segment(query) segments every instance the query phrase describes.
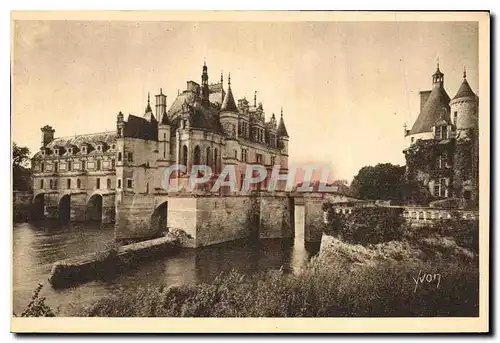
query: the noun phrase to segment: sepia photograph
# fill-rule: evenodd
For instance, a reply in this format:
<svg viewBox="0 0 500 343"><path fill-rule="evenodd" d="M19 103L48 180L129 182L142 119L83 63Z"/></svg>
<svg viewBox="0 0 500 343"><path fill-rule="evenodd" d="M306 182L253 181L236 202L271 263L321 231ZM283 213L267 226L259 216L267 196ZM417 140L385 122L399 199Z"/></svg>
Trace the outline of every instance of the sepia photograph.
<svg viewBox="0 0 500 343"><path fill-rule="evenodd" d="M12 290L11 326L13 332L257 332L262 330L288 332L487 332L488 328L490 204L490 67L489 12L173 12L12 12L11 16ZM202 318L238 318L238 327L204 322ZM135 318L125 324L116 319Z"/></svg>

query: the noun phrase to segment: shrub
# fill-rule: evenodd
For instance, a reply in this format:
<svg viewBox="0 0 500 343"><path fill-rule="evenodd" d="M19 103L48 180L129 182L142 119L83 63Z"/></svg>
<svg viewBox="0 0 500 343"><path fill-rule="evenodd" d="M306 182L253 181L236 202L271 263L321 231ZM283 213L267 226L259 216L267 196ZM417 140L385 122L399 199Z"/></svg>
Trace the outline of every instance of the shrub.
<svg viewBox="0 0 500 343"><path fill-rule="evenodd" d="M325 233L333 235L340 238L346 242L362 244L375 244L403 238L404 228L404 219L401 215L401 209L397 208L373 207L354 207L351 214L335 213L332 207L328 212L329 223L325 229Z"/></svg>
<svg viewBox="0 0 500 343"><path fill-rule="evenodd" d="M45 303L46 297L40 297L40 293L43 287L44 286L40 283L35 290L32 296L31 300L20 316L23 317L55 317L55 312L47 305ZM14 316L18 316L15 314L14 312Z"/></svg>
<svg viewBox="0 0 500 343"><path fill-rule="evenodd" d="M478 253L479 249L479 221L464 219L459 212L453 212L450 219L440 219L434 223L434 228L439 235L447 237L453 237L459 246L466 248Z"/></svg>

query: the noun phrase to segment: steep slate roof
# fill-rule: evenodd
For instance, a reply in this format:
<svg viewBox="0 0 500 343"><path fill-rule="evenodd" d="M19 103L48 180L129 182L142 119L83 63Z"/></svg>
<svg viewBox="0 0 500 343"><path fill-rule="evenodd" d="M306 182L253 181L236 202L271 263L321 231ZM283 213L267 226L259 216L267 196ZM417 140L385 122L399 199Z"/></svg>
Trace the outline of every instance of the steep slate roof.
<svg viewBox="0 0 500 343"><path fill-rule="evenodd" d="M445 120L450 121L449 117L450 107L449 105L450 99L443 87L435 87L430 94L414 124L411 130L410 129L410 134L414 134L431 131L432 127L439 118L443 115L445 116Z"/></svg>
<svg viewBox="0 0 500 343"><path fill-rule="evenodd" d="M231 87L229 85L228 90L228 91L224 99L223 103L221 107L221 111L229 111L238 112L238 109L235 102L234 97L232 93Z"/></svg>
<svg viewBox="0 0 500 343"><path fill-rule="evenodd" d="M465 77L457 93L453 99L453 100L456 99L464 97L474 97L476 96L474 92L472 90Z"/></svg>
<svg viewBox="0 0 500 343"><path fill-rule="evenodd" d="M105 132L88 134L63 137L56 138L46 145L51 149L57 146L68 147L72 145L78 146L78 147L85 143L96 145L102 142L108 144L108 145L116 143L116 131L107 131Z"/></svg>
<svg viewBox="0 0 500 343"><path fill-rule="evenodd" d="M283 117L282 115L279 122L277 133L278 133L278 136L285 137L289 137L287 132Z"/></svg>
<svg viewBox="0 0 500 343"><path fill-rule="evenodd" d="M183 93L179 94L172 104L168 112L168 120L175 123L182 113L183 104L186 103L191 107L191 127L196 128L205 129L220 133L224 132L217 118L218 109L216 104L210 104L209 106L205 107L201 105L201 100L198 95L191 91L184 91Z"/></svg>
<svg viewBox="0 0 500 343"><path fill-rule="evenodd" d="M140 117L130 114L127 119L125 123L123 134L124 137L135 138L157 141L158 139L158 129L156 120L148 121L146 118Z"/></svg>

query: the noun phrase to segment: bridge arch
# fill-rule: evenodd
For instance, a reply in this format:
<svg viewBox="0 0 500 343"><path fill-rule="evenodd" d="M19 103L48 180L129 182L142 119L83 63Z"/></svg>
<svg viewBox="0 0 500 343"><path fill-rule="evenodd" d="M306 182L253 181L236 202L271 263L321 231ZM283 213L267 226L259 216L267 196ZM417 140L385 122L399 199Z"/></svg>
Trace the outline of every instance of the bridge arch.
<svg viewBox="0 0 500 343"><path fill-rule="evenodd" d="M89 199L87 202L86 206L85 219L88 221L102 221L103 205L103 198L101 194L99 193L94 193Z"/></svg>
<svg viewBox="0 0 500 343"><path fill-rule="evenodd" d="M45 215L45 193L41 192L34 196L32 204L32 219L35 220L40 220L44 219Z"/></svg>
<svg viewBox="0 0 500 343"><path fill-rule="evenodd" d="M168 231L167 224L168 205L168 201L163 201L160 205L156 207L151 216L150 222L151 224L151 231L157 234Z"/></svg>
<svg viewBox="0 0 500 343"><path fill-rule="evenodd" d="M69 194L65 194L59 199L58 208L58 219L64 222L66 222L70 221L71 207L71 198Z"/></svg>

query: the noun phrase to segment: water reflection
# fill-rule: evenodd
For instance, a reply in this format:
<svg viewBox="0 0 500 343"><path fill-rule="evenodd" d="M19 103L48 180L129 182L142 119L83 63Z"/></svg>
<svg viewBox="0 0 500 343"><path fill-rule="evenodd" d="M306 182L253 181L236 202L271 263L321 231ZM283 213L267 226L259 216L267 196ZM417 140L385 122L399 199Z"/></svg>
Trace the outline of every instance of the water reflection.
<svg viewBox="0 0 500 343"><path fill-rule="evenodd" d="M272 239L256 241L244 240L195 249L182 250L176 255L145 262L126 270L112 279L91 281L71 288L56 290L52 289L46 280L52 265L55 261L103 249L114 240L113 225L85 224L76 224L62 225L44 222L35 224L15 224L13 235L14 247L13 251L14 277L14 311L19 314L30 299L32 293L38 283L42 282L45 286L42 292L51 306L61 308L61 314L67 314L66 310L70 307L91 301L107 295L134 292L143 287L150 285L167 285L197 282L209 282L222 272L226 272L235 269L247 274L251 274L265 270L282 268L286 272L297 272L319 248L319 245L304 245L303 240L298 239Z"/></svg>

